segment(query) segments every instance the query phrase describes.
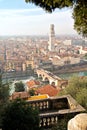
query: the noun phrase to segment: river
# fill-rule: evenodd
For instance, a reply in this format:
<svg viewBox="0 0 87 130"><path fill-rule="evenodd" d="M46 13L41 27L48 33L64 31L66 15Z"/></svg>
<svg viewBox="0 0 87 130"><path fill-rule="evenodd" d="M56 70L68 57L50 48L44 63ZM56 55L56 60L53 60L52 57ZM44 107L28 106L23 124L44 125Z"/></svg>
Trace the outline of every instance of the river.
<svg viewBox="0 0 87 130"><path fill-rule="evenodd" d="M87 76L87 71L82 71L84 72L77 72L71 73L61 74L57 75L61 78L68 79L74 76Z"/></svg>
<svg viewBox="0 0 87 130"><path fill-rule="evenodd" d="M15 83L22 81L23 85L24 84L26 90L26 82L32 79L36 79L32 76L28 77L25 78L24 76L23 80L21 77L21 80L15 80L11 82L10 87L10 96L15 90Z"/></svg>
<svg viewBox="0 0 87 130"><path fill-rule="evenodd" d="M10 94L12 94L15 90L14 85L16 82L20 82L21 80L25 85L25 81L26 82L32 79L36 79L36 78L32 76L28 76L22 77L21 76L18 78L14 78L16 79L12 78L13 79L10 78L6 79L8 78L4 79L5 82L11 82L10 87ZM56 76L59 76L60 78L67 79L68 79L74 76L87 76L87 71L83 72L78 72L72 73L60 74ZM26 85L25 86L26 88Z"/></svg>

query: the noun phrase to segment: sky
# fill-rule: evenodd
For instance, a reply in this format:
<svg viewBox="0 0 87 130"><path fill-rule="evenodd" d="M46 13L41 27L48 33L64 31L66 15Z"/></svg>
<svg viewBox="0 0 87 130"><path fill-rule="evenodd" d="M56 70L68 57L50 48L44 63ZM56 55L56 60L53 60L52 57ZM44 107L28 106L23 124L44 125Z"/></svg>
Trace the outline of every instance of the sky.
<svg viewBox="0 0 87 130"><path fill-rule="evenodd" d="M55 34L58 35L73 34L77 34L75 30L74 29L74 21L72 17L72 9L67 9L67 8L59 10L60 9L56 9L53 13L48 13L44 10L41 8L34 5L35 4L26 3L25 0L0 0L0 35L48 35L49 33L50 24L54 24Z"/></svg>

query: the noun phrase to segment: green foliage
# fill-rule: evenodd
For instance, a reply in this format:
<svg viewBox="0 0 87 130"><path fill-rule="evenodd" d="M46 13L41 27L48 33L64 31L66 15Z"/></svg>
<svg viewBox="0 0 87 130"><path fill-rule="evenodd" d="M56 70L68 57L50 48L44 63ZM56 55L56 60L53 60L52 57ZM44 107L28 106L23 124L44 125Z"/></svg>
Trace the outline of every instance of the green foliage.
<svg viewBox="0 0 87 130"><path fill-rule="evenodd" d="M58 122L59 123L54 126L53 127L51 130L67 130L67 121L64 119L62 119L62 120Z"/></svg>
<svg viewBox="0 0 87 130"><path fill-rule="evenodd" d="M64 7L68 7L73 5L73 0L37 0L39 1L35 0L25 0L27 3L29 3L27 2L33 3L38 6L39 6L49 12L55 11L54 10L54 9L59 8L60 8L60 9Z"/></svg>
<svg viewBox="0 0 87 130"><path fill-rule="evenodd" d="M74 23L74 27L77 31L78 33L84 35L82 36L87 37L87 3L80 3L74 7L73 13Z"/></svg>
<svg viewBox="0 0 87 130"><path fill-rule="evenodd" d="M30 96L34 96L35 95L35 91L36 90L33 89L29 90L29 92Z"/></svg>
<svg viewBox="0 0 87 130"><path fill-rule="evenodd" d="M24 85L22 82L22 81L15 83L15 92L21 92L25 90Z"/></svg>
<svg viewBox="0 0 87 130"><path fill-rule="evenodd" d="M7 83L4 84L2 81L2 75L0 75L0 125L1 127L1 122L2 120L1 115L5 105L6 105L7 102L9 97L9 84Z"/></svg>
<svg viewBox="0 0 87 130"><path fill-rule="evenodd" d="M87 108L87 77L79 78L81 77L72 77L69 81L69 83L67 87L60 93L60 95L69 94L74 98L76 99L78 103L79 103L84 107L85 107L86 110Z"/></svg>
<svg viewBox="0 0 87 130"><path fill-rule="evenodd" d="M61 119L59 119L57 124L53 126L51 130L67 130L67 124L70 119L74 117L74 114L67 114L62 118L61 116Z"/></svg>
<svg viewBox="0 0 87 130"><path fill-rule="evenodd" d="M86 108L87 110L87 88L81 88L77 94L76 95L76 99L78 102L80 104Z"/></svg>
<svg viewBox="0 0 87 130"><path fill-rule="evenodd" d="M0 103L4 103L8 100L9 96L9 83L3 83L2 80L2 75L0 75Z"/></svg>
<svg viewBox="0 0 87 130"><path fill-rule="evenodd" d="M25 102L20 99L16 99L16 100L8 104L4 111L2 121L2 130L39 130L39 117L37 109L33 109L33 108L28 106L26 103L27 102Z"/></svg>
<svg viewBox="0 0 87 130"><path fill-rule="evenodd" d="M84 59L86 59L87 61L87 52L84 57Z"/></svg>
<svg viewBox="0 0 87 130"><path fill-rule="evenodd" d="M33 3L37 6L38 6L44 9L49 12L53 12L56 8L62 9L60 8L68 7L72 7L73 9L74 26L74 27L77 31L78 33L83 35L83 36L87 37L87 1L85 0L25 0L25 2L29 3L27 2Z"/></svg>

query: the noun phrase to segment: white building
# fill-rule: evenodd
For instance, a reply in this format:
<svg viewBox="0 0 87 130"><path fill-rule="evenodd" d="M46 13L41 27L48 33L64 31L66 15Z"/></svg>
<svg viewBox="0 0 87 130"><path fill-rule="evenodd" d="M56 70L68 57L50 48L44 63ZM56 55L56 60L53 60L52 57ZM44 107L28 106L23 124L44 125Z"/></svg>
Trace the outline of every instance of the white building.
<svg viewBox="0 0 87 130"><path fill-rule="evenodd" d="M72 40L65 40L63 41L64 45L71 45L72 44Z"/></svg>
<svg viewBox="0 0 87 130"><path fill-rule="evenodd" d="M79 46L80 50L79 48L79 53L82 54L87 54L87 48L82 47L84 46Z"/></svg>

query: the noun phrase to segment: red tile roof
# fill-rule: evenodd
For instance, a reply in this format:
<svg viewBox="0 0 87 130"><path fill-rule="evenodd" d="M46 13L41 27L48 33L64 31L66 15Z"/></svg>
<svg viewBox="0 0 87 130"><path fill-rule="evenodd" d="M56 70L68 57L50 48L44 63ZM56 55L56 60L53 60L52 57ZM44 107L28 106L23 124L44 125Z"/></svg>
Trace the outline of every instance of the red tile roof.
<svg viewBox="0 0 87 130"><path fill-rule="evenodd" d="M60 89L55 89L57 88L53 86L48 84L49 85L46 85L37 89L36 92L39 94L48 94L51 98L51 96L55 96L59 93Z"/></svg>
<svg viewBox="0 0 87 130"><path fill-rule="evenodd" d="M25 99L29 97L30 97L28 92L15 92L11 95L10 100L13 100L17 98Z"/></svg>
<svg viewBox="0 0 87 130"><path fill-rule="evenodd" d="M36 85L40 85L40 82L35 80L31 80L27 82L26 83L29 88L35 87Z"/></svg>

